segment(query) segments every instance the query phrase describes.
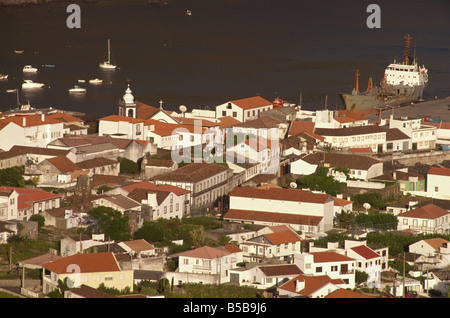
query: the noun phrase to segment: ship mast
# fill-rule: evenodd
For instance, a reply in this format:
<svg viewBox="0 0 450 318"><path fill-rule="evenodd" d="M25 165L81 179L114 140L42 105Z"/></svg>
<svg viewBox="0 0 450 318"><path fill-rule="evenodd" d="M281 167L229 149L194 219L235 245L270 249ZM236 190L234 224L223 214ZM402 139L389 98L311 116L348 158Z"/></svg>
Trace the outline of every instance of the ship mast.
<svg viewBox="0 0 450 318"><path fill-rule="evenodd" d="M412 38L408 35L407 35L403 38L405 38L405 43L404 60L404 64L407 65L409 64L409 52L411 44L411 40Z"/></svg>
<svg viewBox="0 0 450 318"><path fill-rule="evenodd" d="M357 91L358 93L359 89L359 78L360 74L359 73L359 69L357 69L357 71L355 75L356 83L355 87L355 91Z"/></svg>

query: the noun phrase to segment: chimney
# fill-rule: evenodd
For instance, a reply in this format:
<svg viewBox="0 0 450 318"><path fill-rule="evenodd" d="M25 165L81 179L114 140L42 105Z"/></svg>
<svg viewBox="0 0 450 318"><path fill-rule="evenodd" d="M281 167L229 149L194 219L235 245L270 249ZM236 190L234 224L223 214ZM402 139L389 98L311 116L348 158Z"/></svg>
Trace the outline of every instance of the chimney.
<svg viewBox="0 0 450 318"><path fill-rule="evenodd" d="M44 122L45 120L45 115L43 112L41 115L41 121Z"/></svg>
<svg viewBox="0 0 450 318"><path fill-rule="evenodd" d="M26 126L26 117L23 117L22 120L23 121L22 124L24 126Z"/></svg>
<svg viewBox="0 0 450 318"><path fill-rule="evenodd" d="M303 281L295 280L294 282L295 288L295 292L298 292L304 289L305 287L305 282Z"/></svg>

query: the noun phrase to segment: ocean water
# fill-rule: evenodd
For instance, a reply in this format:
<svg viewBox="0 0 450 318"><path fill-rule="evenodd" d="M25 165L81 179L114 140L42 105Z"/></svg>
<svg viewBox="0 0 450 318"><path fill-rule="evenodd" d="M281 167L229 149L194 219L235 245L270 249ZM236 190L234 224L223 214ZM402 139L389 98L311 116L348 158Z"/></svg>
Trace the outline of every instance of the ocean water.
<svg viewBox="0 0 450 318"><path fill-rule="evenodd" d="M359 68L361 89L365 87L370 76L376 85L382 78L385 67L395 59L403 59L404 35L409 34L416 40L410 53L429 69L430 81L424 95L425 100L450 96L450 0L406 0L386 1L342 0L338 1L266 0L169 0L169 4L163 7L148 4L146 0L101 0L96 3L81 3L81 29L69 29L66 24L68 2L0 9L0 71L11 75L9 80L0 82L0 111L17 107L17 95L5 91L19 87L19 102L28 102L36 108L51 107L88 113L98 116L116 114L118 102L129 83L136 99L144 103L158 107L161 99L165 109L177 111L180 104L189 108L211 108L230 100L259 95L269 100L279 97L297 105L301 98L304 109L341 108L338 93L351 91L354 86L354 74ZM375 2L381 7L381 29L371 29L366 26L367 6ZM88 89L86 95L74 96L69 94L68 89L78 84L78 80L87 80L100 77L106 83L98 86L80 84ZM108 37L111 41L113 58L121 69L114 71L101 71L97 65L106 57ZM25 78L46 84L47 88L22 92L20 86ZM38 67L40 71L35 75L24 75L21 68L28 64ZM24 54L15 54L13 50L24 50ZM192 10L192 16L186 15L186 10Z"/></svg>

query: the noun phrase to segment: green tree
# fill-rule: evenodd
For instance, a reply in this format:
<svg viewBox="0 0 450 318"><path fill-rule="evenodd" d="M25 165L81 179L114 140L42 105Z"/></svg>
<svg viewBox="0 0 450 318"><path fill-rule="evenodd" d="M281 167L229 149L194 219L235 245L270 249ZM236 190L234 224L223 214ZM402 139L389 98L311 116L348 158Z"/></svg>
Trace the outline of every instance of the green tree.
<svg viewBox="0 0 450 318"><path fill-rule="evenodd" d="M127 216L123 216L121 212L112 208L103 206L99 206L89 211L90 216L97 221L100 229L104 234L113 240L121 241L130 240L131 236L129 229L128 222L129 218Z"/></svg>
<svg viewBox="0 0 450 318"><path fill-rule="evenodd" d="M314 174L301 177L297 180L297 185L298 183L299 188L308 188L314 191L322 191L330 195L335 196L340 193L342 193L343 186L344 184L339 182L332 177L328 175L328 168L320 167L318 171Z"/></svg>
<svg viewBox="0 0 450 318"><path fill-rule="evenodd" d="M336 214L336 218L337 218L340 224L340 227L347 229L351 228L355 223L355 214L351 211L346 211L342 210L341 212Z"/></svg>
<svg viewBox="0 0 450 318"><path fill-rule="evenodd" d="M26 182L25 181L22 174L23 174L23 169L20 167L16 166L14 167L7 168L3 169L0 169L0 186L19 187L25 187Z"/></svg>
<svg viewBox="0 0 450 318"><path fill-rule="evenodd" d="M126 158L120 157L119 156L118 160L120 164L120 172L122 173L131 174L135 174L139 173L139 165L135 162Z"/></svg>
<svg viewBox="0 0 450 318"><path fill-rule="evenodd" d="M45 217L39 214L36 214L32 215L29 219L30 221L34 221L38 223L38 227L39 229L43 226L45 225Z"/></svg>

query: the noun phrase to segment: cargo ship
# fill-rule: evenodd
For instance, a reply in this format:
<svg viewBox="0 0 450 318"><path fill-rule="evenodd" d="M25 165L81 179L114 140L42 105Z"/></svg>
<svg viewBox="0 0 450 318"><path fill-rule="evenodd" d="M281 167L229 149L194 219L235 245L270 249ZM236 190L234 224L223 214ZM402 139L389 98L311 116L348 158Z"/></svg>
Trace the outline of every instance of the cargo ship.
<svg viewBox="0 0 450 318"><path fill-rule="evenodd" d="M359 70L357 70L355 75L356 83L355 87L350 94L342 93L339 95L343 104L347 110L362 110L381 109L392 106L407 105L422 99L423 92L428 83L428 70L423 66L418 65L415 57L411 58L409 52L412 38L408 34L405 38L405 48L403 61L390 63L385 70L384 77L379 87L372 86L372 79L370 77L366 91L359 91Z"/></svg>

